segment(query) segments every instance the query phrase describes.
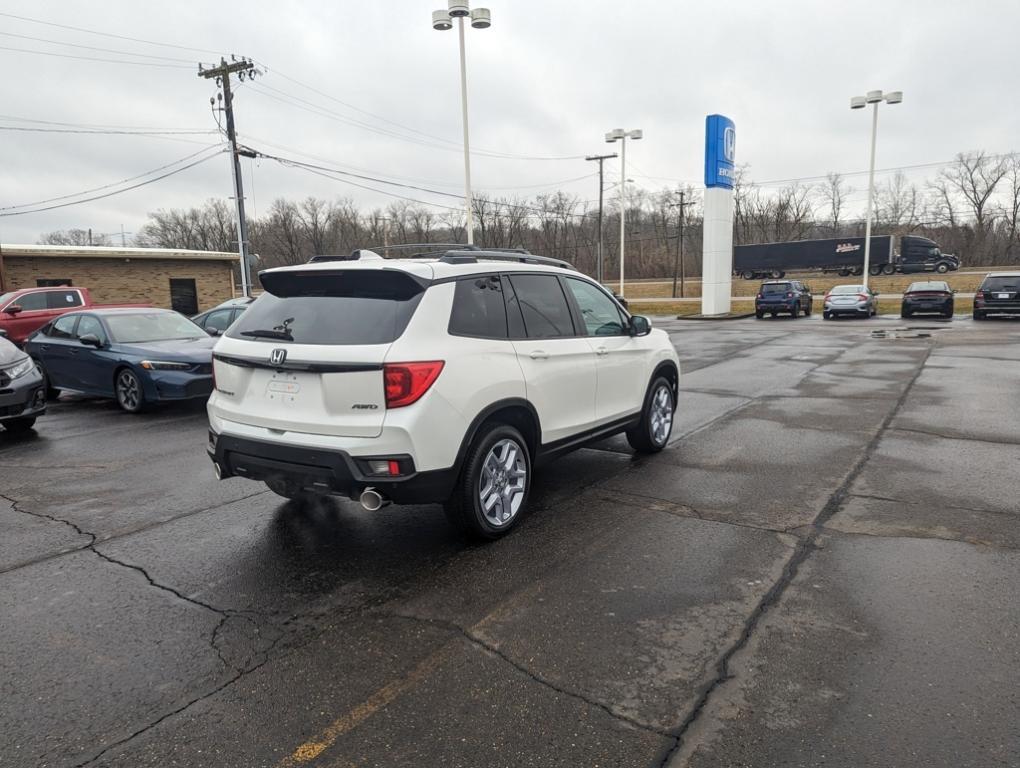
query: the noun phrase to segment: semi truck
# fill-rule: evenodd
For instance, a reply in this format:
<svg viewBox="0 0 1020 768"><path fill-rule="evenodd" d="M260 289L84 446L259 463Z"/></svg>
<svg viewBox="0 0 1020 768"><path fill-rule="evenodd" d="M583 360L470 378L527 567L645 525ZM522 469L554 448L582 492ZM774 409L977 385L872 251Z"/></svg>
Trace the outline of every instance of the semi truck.
<svg viewBox="0 0 1020 768"><path fill-rule="evenodd" d="M838 272L842 276L863 274L864 248L865 238L860 237L838 238L734 246L733 274L748 280L784 277L787 272L800 271ZM944 273L960 269L960 260L957 256L942 253L934 241L920 236L906 235L898 237L884 235L871 237L869 271L871 275L902 273L933 272Z"/></svg>

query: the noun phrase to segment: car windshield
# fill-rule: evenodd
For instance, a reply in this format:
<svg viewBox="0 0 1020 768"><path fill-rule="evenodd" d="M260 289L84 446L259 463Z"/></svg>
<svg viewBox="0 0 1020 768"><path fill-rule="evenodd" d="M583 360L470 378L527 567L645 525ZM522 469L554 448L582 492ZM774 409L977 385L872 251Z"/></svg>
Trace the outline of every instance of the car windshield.
<svg viewBox="0 0 1020 768"><path fill-rule="evenodd" d="M857 285L843 285L841 286L835 286L830 292L831 294L836 295L855 294L863 292L863 286Z"/></svg>
<svg viewBox="0 0 1020 768"><path fill-rule="evenodd" d="M135 343L181 339L203 338L207 335L200 327L185 317L174 312L149 312L125 314L108 315L104 318L113 341L121 343Z"/></svg>
<svg viewBox="0 0 1020 768"><path fill-rule="evenodd" d="M7 292L9 293L0 294L0 307L5 306L8 301L14 297L15 292Z"/></svg>
<svg viewBox="0 0 1020 768"><path fill-rule="evenodd" d="M917 282L910 285L907 292L928 291L949 291L948 283L937 281L935 282Z"/></svg>
<svg viewBox="0 0 1020 768"><path fill-rule="evenodd" d="M982 291L1015 291L1020 290L1020 276L1002 276L998 277L987 277L981 287Z"/></svg>
<svg viewBox="0 0 1020 768"><path fill-rule="evenodd" d="M777 284L774 283L770 284L763 284L760 292L764 295L784 294L792 290L792 286L788 283Z"/></svg>

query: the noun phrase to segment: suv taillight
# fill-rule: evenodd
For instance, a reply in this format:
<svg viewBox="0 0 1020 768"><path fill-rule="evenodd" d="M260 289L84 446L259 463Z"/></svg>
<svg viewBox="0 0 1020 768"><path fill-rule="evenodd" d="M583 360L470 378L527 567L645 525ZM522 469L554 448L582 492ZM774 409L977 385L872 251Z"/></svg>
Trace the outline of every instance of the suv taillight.
<svg viewBox="0 0 1020 768"><path fill-rule="evenodd" d="M425 394L438 377L444 366L444 361L427 361L423 362L395 363L383 365L386 408L397 408L413 404Z"/></svg>

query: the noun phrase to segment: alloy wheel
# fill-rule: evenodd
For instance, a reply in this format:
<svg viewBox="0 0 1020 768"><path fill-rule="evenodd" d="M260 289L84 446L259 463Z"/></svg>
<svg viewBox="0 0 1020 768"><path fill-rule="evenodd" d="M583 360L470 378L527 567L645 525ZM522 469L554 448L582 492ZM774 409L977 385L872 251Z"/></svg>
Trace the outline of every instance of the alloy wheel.
<svg viewBox="0 0 1020 768"><path fill-rule="evenodd" d="M526 456L521 446L512 439L503 439L496 443L489 451L482 465L478 494L482 514L491 525L498 528L509 525L521 509L527 488L528 473Z"/></svg>
<svg viewBox="0 0 1020 768"><path fill-rule="evenodd" d="M672 396L668 386L662 385L654 393L649 411L649 433L657 445L664 445L670 436L673 418Z"/></svg>
<svg viewBox="0 0 1020 768"><path fill-rule="evenodd" d="M117 397L120 404L125 410L134 411L138 409L141 401L141 395L138 381L134 374L127 370L123 370L118 376L117 383Z"/></svg>

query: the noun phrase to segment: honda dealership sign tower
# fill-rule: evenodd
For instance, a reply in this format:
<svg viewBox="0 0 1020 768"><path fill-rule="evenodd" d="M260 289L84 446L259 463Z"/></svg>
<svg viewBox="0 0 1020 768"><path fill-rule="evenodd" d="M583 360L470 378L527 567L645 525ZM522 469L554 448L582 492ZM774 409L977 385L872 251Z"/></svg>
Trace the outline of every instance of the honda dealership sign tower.
<svg viewBox="0 0 1020 768"><path fill-rule="evenodd" d="M729 314L731 307L733 216L733 185L735 150L735 130L733 121L721 115L709 115L706 119L705 190L704 205L702 293L702 314L707 315Z"/></svg>

